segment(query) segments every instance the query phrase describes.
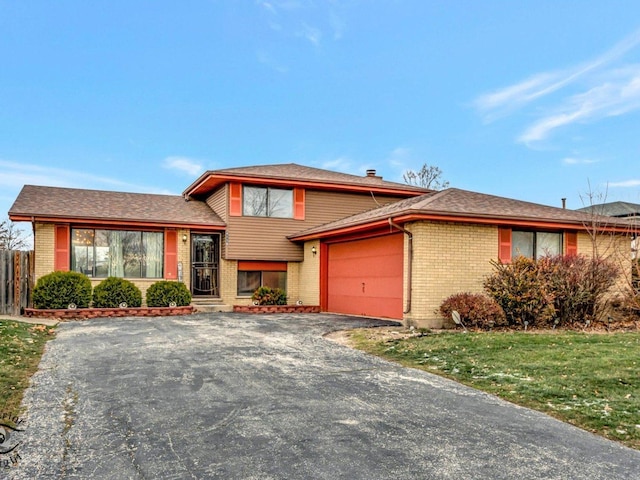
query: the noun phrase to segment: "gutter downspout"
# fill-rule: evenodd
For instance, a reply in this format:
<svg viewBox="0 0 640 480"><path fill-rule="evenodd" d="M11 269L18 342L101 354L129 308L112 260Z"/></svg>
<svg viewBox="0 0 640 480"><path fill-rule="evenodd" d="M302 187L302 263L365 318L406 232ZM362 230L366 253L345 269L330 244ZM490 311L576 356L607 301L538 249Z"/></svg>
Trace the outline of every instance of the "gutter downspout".
<svg viewBox="0 0 640 480"><path fill-rule="evenodd" d="M393 222L392 218L389 218L388 221L390 226L399 230L407 235L408 241L408 262L407 275L408 279L406 308L403 314L407 314L411 312L412 294L412 274L413 252L413 234L401 226Z"/></svg>

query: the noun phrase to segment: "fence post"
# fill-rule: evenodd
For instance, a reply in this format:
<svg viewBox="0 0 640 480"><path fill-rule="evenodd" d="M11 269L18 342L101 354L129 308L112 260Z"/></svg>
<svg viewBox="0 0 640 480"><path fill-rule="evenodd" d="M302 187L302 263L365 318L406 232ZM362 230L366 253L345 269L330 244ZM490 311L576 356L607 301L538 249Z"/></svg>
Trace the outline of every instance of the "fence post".
<svg viewBox="0 0 640 480"><path fill-rule="evenodd" d="M0 314L7 315L20 315L23 308L31 306L31 297L34 276L33 269L33 252L0 250Z"/></svg>
<svg viewBox="0 0 640 480"><path fill-rule="evenodd" d="M21 260L22 252L18 251L12 252L13 260L13 267L14 271L13 278L14 289L13 306L13 315L20 315L21 303L20 301L21 297Z"/></svg>
<svg viewBox="0 0 640 480"><path fill-rule="evenodd" d="M7 284L8 280L7 269L7 265L8 251L0 251L0 314L7 314L7 292L8 288Z"/></svg>

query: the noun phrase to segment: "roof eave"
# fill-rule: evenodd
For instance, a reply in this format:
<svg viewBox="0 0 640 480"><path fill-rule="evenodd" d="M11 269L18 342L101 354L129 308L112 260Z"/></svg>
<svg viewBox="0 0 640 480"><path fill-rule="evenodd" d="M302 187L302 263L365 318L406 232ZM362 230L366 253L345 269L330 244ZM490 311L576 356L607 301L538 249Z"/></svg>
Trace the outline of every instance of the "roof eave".
<svg viewBox="0 0 640 480"><path fill-rule="evenodd" d="M114 218L108 218L96 219L98 218L46 215L48 216L38 215L16 214L9 213L9 220L17 222L67 223L81 225L121 226L160 228L184 228L206 230L222 230L226 229L225 223L187 222L180 222L161 220L141 220Z"/></svg>
<svg viewBox="0 0 640 480"><path fill-rule="evenodd" d="M409 222L430 220L442 222L469 223L486 225L512 226L527 228L550 228L558 230L570 229L587 230L595 227L580 220L573 221L544 218L529 218L475 214L460 215L438 212L416 212L407 211L378 217L332 229L316 231L308 234L303 233L287 237L293 241L303 241L328 238L330 237L346 235L377 228L388 223L389 219L398 224L404 224ZM604 224L595 226L599 231L615 233L628 233L630 226L621 224L611 225Z"/></svg>
<svg viewBox="0 0 640 480"><path fill-rule="evenodd" d="M248 183L256 185L268 185L312 188L323 190L361 192L373 192L381 194L387 194L408 197L422 195L429 192L426 190L418 190L410 188L397 188L383 185L347 183L338 183L329 181L311 180L304 180L292 178L255 175L251 175L217 174L209 172L202 176L182 193L184 197L193 197L205 194L222 185L229 182Z"/></svg>

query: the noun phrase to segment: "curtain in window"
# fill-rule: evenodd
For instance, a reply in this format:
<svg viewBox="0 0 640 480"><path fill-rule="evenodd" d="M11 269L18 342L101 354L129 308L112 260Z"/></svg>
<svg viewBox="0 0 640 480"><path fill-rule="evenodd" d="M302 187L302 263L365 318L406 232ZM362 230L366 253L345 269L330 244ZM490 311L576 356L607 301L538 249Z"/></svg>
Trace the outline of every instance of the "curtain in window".
<svg viewBox="0 0 640 480"><path fill-rule="evenodd" d="M558 233L546 232L537 232L536 237L536 259L545 256L554 256L562 253L562 235Z"/></svg>
<svg viewBox="0 0 640 480"><path fill-rule="evenodd" d="M163 258L163 234L161 233L143 232L143 248L145 253L144 258L145 271L142 276L148 278L162 278Z"/></svg>
<svg viewBox="0 0 640 480"><path fill-rule="evenodd" d="M108 231L106 232L107 241L109 246L108 269L108 276L124 277L124 266L123 243L123 239L122 237L125 232L121 231Z"/></svg>

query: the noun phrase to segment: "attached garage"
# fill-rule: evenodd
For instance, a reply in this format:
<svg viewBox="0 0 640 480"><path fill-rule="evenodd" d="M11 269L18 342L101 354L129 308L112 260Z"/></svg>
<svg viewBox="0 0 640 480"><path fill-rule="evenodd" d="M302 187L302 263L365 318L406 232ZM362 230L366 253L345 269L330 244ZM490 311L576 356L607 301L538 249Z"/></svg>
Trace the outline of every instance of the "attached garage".
<svg viewBox="0 0 640 480"><path fill-rule="evenodd" d="M324 283L326 290L326 308L327 312L391 318L403 320L403 285L404 241L403 234L399 233L370 238L332 243L327 245L326 278Z"/></svg>

